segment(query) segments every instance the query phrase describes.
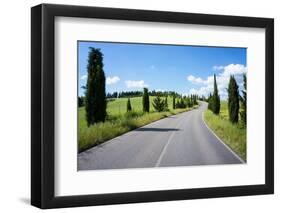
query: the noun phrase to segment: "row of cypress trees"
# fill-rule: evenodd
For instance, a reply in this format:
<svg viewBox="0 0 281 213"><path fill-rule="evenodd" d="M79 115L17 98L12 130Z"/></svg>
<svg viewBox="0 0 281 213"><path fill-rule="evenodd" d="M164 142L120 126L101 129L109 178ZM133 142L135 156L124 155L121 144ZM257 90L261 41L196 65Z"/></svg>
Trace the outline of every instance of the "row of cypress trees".
<svg viewBox="0 0 281 213"><path fill-rule="evenodd" d="M144 88L143 96L142 98L143 112L149 112L150 104L149 105L149 100L148 89L146 88ZM130 98L128 98L127 103L127 112L133 111L132 110L132 108Z"/></svg>
<svg viewBox="0 0 281 213"><path fill-rule="evenodd" d="M95 123L100 122L104 122L106 117L106 103L105 82L105 75L103 69L103 55L99 49L91 48L88 57L88 62L87 71L88 75L86 87L85 98L85 104L87 125L89 126ZM239 100L241 103L241 108L240 117L243 123L246 124L246 103L247 99L246 84L246 75L243 76L244 86L243 95L239 97L239 92L237 83L233 75L232 77L231 75L228 87L228 104L229 118L232 123L237 123L239 119L239 107L240 109ZM209 96L208 101L209 103L208 108L215 114L219 114L220 110L220 97L219 97L216 79L216 75L214 75L214 89L213 94ZM154 100L153 104L154 108L158 111L163 111L168 108L168 104L167 97L163 101L158 95ZM144 88L142 101L143 107L143 112L149 112L150 109L148 89ZM181 103L179 102L176 103L175 96L173 96L173 110ZM127 106L127 112L132 110L130 99L128 99ZM196 100L196 97L191 96L191 100Z"/></svg>
<svg viewBox="0 0 281 213"><path fill-rule="evenodd" d="M173 109L191 107L199 103L196 101L198 100L198 96L194 95L192 95L189 97L182 97L176 101L176 95L173 95L172 98L172 105ZM152 104L155 110L159 112L166 111L169 109L168 106L168 99L166 95L164 100L158 94L154 99ZM149 112L150 108L149 97L148 89L146 88L144 88L142 100L143 108L143 112ZM132 109L130 98L128 98L127 103L127 112L131 111Z"/></svg>
<svg viewBox="0 0 281 213"><path fill-rule="evenodd" d="M244 89L242 92L242 96L239 95L239 87L233 75L230 76L230 78L227 91L228 91L228 108L229 118L230 122L234 123L238 123L239 119L239 115L240 113L240 118L243 124L246 125L247 109L246 103L247 101L247 96L246 87L247 87L246 83L247 79L245 73L243 76L243 83ZM214 89L213 94L210 94L208 100L209 104L208 105L208 109L210 109L213 113L218 115L220 112L220 98L218 92L216 79L216 75L214 75ZM240 108L240 101L241 103L241 111Z"/></svg>
<svg viewBox="0 0 281 213"><path fill-rule="evenodd" d="M103 55L100 49L92 48L91 46L88 56L87 74L88 74L87 82L85 88L85 100L86 120L88 126L92 125L98 122L104 122L106 117L106 108L107 100L106 102L105 78L105 74L103 68ZM153 105L156 110L160 112L168 109L168 103L167 96L164 101L158 95L154 100ZM150 108L148 89L144 88L142 100L143 110L145 112L149 112ZM128 98L127 105L127 112L132 110L131 102ZM176 108L175 97L173 99L173 108ZM78 99L78 104L82 106L82 99Z"/></svg>
<svg viewBox="0 0 281 213"><path fill-rule="evenodd" d="M87 72L88 76L87 81L85 88L85 100L86 120L88 126L92 125L98 122L104 122L106 117L106 107L107 101L106 103L105 80L105 74L103 68L103 55L100 49L92 48L91 46L88 56L88 61ZM158 111L163 111L168 109L168 105L167 96L164 101L159 97L154 100L153 107ZM150 108L148 89L144 87L142 102L144 112L149 112ZM127 105L127 112L132 110L131 102L128 98ZM78 104L80 104L82 100L78 100Z"/></svg>

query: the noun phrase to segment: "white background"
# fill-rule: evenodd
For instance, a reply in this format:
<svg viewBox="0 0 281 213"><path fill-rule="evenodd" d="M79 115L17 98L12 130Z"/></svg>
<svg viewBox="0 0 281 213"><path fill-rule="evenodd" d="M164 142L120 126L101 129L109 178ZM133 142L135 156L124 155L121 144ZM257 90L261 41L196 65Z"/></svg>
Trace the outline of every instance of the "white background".
<svg viewBox="0 0 281 213"><path fill-rule="evenodd" d="M29 201L30 192L30 7L42 2L33 0L27 1L22 1L3 1L1 5L1 27L0 40L1 44L0 48L1 68L0 88L1 94L0 117L1 132L0 137L1 147L0 162L1 166L0 185L0 198L1 202L0 209L1 212L38 212L39 210L28 205ZM280 110L276 110L275 115L275 156L275 168L276 172L275 179L275 195L195 200L189 201L180 201L108 206L50 210L53 212L90 212L94 211L103 212L142 212L146 211L179 212L243 212L277 212L281 206L280 202L281 198L281 175L280 164L281 160L280 145L281 134L279 128L281 127L280 118ZM281 48L280 44L281 30L281 26L280 22L281 18L279 2L270 0L258 2L238 0L234 1L221 1L217 0L207 1L196 0L196 1L177 0L157 1L147 1L143 0L133 1L127 0L119 1L109 0L105 1L83 0L77 1L71 0L49 1L45 0L46 3L78 4L86 5L143 9L166 10L203 13L252 16L275 17L275 59L280 58ZM275 72L276 91L275 100L275 109L281 109L280 95L277 92L281 90L281 86L276 85L281 79L280 72ZM275 70L280 70L281 66L280 62L276 60L275 65Z"/></svg>

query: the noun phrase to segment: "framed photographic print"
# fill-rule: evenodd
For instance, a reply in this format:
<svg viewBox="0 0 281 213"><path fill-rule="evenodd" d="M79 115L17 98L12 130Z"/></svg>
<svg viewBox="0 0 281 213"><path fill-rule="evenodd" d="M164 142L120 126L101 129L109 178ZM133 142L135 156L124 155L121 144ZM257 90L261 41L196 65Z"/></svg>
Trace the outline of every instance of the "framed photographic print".
<svg viewBox="0 0 281 213"><path fill-rule="evenodd" d="M140 10L42 4L31 8L31 59L32 116L31 159L31 204L41 208L51 208L145 202L267 194L274 192L274 19L262 18Z"/></svg>

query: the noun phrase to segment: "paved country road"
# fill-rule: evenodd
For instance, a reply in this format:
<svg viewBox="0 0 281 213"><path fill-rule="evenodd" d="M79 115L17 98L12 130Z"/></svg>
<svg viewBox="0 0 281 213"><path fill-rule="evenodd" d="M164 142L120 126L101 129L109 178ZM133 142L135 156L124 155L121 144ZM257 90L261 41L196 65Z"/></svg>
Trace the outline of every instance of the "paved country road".
<svg viewBox="0 0 281 213"><path fill-rule="evenodd" d="M200 106L196 109L191 111L178 114L159 120L150 124L129 132L83 152L78 155L78 170L107 169L136 168L158 167L177 166L204 165L227 164L238 164L244 162L212 133L206 125L203 119L202 113L206 110L207 104L200 101Z"/></svg>

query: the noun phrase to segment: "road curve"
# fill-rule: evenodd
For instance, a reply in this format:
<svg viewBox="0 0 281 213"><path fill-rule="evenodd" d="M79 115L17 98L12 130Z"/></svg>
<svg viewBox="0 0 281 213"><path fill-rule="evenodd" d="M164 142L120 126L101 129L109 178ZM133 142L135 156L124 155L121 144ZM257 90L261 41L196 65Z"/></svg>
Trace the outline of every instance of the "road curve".
<svg viewBox="0 0 281 213"><path fill-rule="evenodd" d="M240 158L218 139L209 129L203 121L202 114L207 109L207 104L202 101L197 109L175 115L159 120L110 140L104 143L78 154L78 170L109 169L136 168L161 167L181 166L202 165L231 164L236 164L243 163Z"/></svg>

